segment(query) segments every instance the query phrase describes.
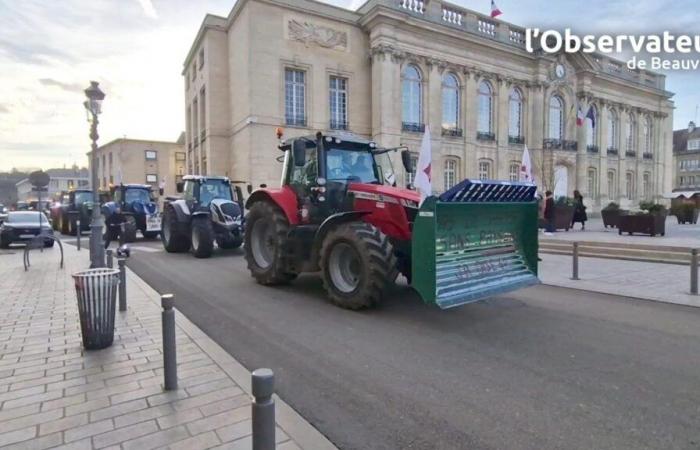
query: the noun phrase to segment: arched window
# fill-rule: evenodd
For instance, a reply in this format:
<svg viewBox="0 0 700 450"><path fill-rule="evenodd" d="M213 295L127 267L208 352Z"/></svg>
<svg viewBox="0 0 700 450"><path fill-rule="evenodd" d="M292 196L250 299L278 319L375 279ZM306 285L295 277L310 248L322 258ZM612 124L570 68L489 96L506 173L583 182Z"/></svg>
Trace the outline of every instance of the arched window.
<svg viewBox="0 0 700 450"><path fill-rule="evenodd" d="M617 198L618 194L617 193L617 181L616 174L615 170L608 170L607 176L608 194L611 201Z"/></svg>
<svg viewBox="0 0 700 450"><path fill-rule="evenodd" d="M457 130L459 122L459 105L460 101L459 88L459 83L455 75L451 73L446 73L442 80L442 128L445 130Z"/></svg>
<svg viewBox="0 0 700 450"><path fill-rule="evenodd" d="M587 144L590 149L595 148L597 151L598 141L598 128L597 124L598 112L597 108L594 104L589 107L593 110L593 117L595 117L596 122L588 118L585 119L586 124L586 128Z"/></svg>
<svg viewBox="0 0 700 450"><path fill-rule="evenodd" d="M611 149L615 150L619 149L618 148L619 124L618 117L615 111L611 109L609 110L608 123L608 127L607 146L609 150Z"/></svg>
<svg viewBox="0 0 700 450"><path fill-rule="evenodd" d="M594 167L589 167L587 171L588 195L593 199L597 198L598 194L598 188L597 171Z"/></svg>
<svg viewBox="0 0 700 450"><path fill-rule="evenodd" d="M650 117L646 116L644 120L643 130L644 140L644 153L648 154L652 154L652 123Z"/></svg>
<svg viewBox="0 0 700 450"><path fill-rule="evenodd" d="M652 186L651 179L651 175L648 171L643 174L643 195L645 200L651 200L651 194L652 194L651 190Z"/></svg>
<svg viewBox="0 0 700 450"><path fill-rule="evenodd" d="M479 84L478 93L478 132L481 133L492 134L492 120L493 108L492 89L491 85L488 81L484 80Z"/></svg>
<svg viewBox="0 0 700 450"><path fill-rule="evenodd" d="M521 164L516 161L512 161L509 165L509 179L511 182L515 182L519 181L520 177L520 170Z"/></svg>
<svg viewBox="0 0 700 450"><path fill-rule="evenodd" d="M630 171L626 173L626 196L628 200L633 200L635 195L635 187L634 176L635 176L634 172Z"/></svg>
<svg viewBox="0 0 700 450"><path fill-rule="evenodd" d="M479 179L482 180L492 179L491 170L491 161L487 159L480 159L478 165L478 171Z"/></svg>
<svg viewBox="0 0 700 450"><path fill-rule="evenodd" d="M626 152L635 152L635 146L636 122L634 116L631 114L629 114L627 123L626 132Z"/></svg>
<svg viewBox="0 0 700 450"><path fill-rule="evenodd" d="M551 96L549 107L549 139L563 140L564 136L564 101L557 95Z"/></svg>
<svg viewBox="0 0 700 450"><path fill-rule="evenodd" d="M522 118L523 106L523 98L521 92L517 87L511 91L509 102L510 106L509 111L509 136L511 141L521 143L523 135L522 130L523 116Z"/></svg>
<svg viewBox="0 0 700 450"><path fill-rule="evenodd" d="M416 66L412 65L407 65L404 69L402 75L402 118L404 125L416 127L422 123L422 84L420 72Z"/></svg>
<svg viewBox="0 0 700 450"><path fill-rule="evenodd" d="M457 160L453 158L449 158L444 160L444 171L443 175L444 183L444 190L446 191L456 185L457 179L457 166L458 168Z"/></svg>

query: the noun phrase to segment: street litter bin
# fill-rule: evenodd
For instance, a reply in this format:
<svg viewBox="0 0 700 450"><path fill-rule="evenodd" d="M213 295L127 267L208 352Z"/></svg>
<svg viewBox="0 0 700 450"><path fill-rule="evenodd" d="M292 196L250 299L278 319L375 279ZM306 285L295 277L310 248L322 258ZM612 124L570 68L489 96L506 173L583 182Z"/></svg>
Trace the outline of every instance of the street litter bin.
<svg viewBox="0 0 700 450"><path fill-rule="evenodd" d="M115 269L103 268L96 268L82 271L72 274L75 284L83 344L84 348L89 350L106 348L112 345L114 337L114 331L116 299L119 283L119 271Z"/></svg>

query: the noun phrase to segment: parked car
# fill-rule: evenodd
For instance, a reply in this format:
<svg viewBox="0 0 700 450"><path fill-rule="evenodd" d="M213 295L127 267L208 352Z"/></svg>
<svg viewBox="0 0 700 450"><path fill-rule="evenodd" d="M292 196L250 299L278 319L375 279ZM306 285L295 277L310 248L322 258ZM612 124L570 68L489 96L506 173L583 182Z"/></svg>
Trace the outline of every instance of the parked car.
<svg viewBox="0 0 700 450"><path fill-rule="evenodd" d="M7 218L0 226L0 248L8 249L12 243L25 243L32 240L41 233L49 236L53 236L53 230L47 217L43 212L27 211L10 211ZM53 247L54 243L53 239L47 237L44 241L44 247Z"/></svg>
<svg viewBox="0 0 700 450"><path fill-rule="evenodd" d="M7 218L8 213L8 209L6 208L4 204L0 203L0 223L4 222Z"/></svg>

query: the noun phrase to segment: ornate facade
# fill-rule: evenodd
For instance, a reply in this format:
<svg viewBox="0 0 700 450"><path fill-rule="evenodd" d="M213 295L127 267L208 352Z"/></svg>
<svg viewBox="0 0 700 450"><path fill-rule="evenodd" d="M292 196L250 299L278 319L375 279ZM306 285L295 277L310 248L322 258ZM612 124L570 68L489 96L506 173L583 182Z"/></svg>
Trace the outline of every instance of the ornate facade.
<svg viewBox="0 0 700 450"><path fill-rule="evenodd" d="M612 200L632 207L641 199L660 200L672 187L672 94L665 90L665 76L646 71L628 71L623 63L600 55L527 53L524 46L524 29L438 0L371 0L354 12L307 0L239 0L227 18L207 16L185 62L188 159L190 172L226 174L237 179L275 185L279 177L274 129L281 125L289 136L330 129L345 130L370 137L385 147L405 145L417 153L425 127L430 127L433 151L433 186L438 193L466 177L516 179L523 150L527 144L535 164L535 178L542 189L552 189L559 195L570 195L575 188L581 191L594 210ZM578 108L595 116L580 127L575 124ZM402 174L404 183L410 183L410 174ZM396 171L403 172L397 158Z"/></svg>

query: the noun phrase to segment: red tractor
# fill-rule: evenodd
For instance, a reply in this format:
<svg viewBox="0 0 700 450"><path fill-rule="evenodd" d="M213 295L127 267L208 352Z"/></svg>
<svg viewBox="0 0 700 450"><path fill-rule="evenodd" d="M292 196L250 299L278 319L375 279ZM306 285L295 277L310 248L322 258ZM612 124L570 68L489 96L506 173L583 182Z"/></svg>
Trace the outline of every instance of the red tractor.
<svg viewBox="0 0 700 450"><path fill-rule="evenodd" d="M476 301L486 296L537 283L537 208L534 185L522 183L464 181L438 198L430 197L420 205L419 195L414 191L397 187L389 153L399 149L380 149L373 142L348 134L324 135L320 132L313 136L293 138L280 143L283 159L282 187L278 189L263 188L252 193L245 206L249 209L245 239L245 254L250 273L262 285L288 284L300 273L320 271L326 291L333 304L350 309L367 308L380 301L388 286L402 273L426 302L445 308ZM404 166L409 170L410 155L405 149L401 155Z"/></svg>

